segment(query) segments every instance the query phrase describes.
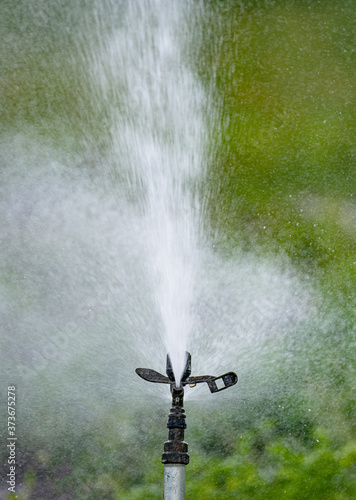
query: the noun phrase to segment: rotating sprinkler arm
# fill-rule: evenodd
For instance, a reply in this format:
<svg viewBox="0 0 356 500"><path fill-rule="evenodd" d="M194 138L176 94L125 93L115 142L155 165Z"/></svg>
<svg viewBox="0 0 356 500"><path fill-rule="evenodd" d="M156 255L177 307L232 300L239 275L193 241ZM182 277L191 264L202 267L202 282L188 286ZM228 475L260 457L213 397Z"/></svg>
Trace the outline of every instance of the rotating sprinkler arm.
<svg viewBox="0 0 356 500"><path fill-rule="evenodd" d="M186 366L181 381L181 387L188 385L192 387L199 383L207 383L209 388L212 393L219 392L237 383L238 379L237 375L233 372L229 372L220 376L216 377L209 375L190 377L191 369L191 357L190 353L186 353ZM151 369L141 368L136 368L136 373L142 378L147 381L155 383L162 383L171 384L171 391L173 386L175 386L175 380L169 355L167 355L167 364L166 369L167 377ZM223 386L220 386L216 382L222 380Z"/></svg>
<svg viewBox="0 0 356 500"><path fill-rule="evenodd" d="M183 407L184 389L186 385L193 387L199 383L207 383L209 388L212 393L221 391L236 384L238 380L237 375L232 371L218 377L208 375L191 377L191 357L190 353L186 352L186 362L184 371L180 383L180 387L176 387L174 374L169 354L167 358L166 371L167 377L151 369L137 368L136 372L140 377L149 382L170 384L172 396L172 406L168 417L167 428L169 429L168 440L164 444L164 452L162 455L162 462L164 465L164 485L163 500L184 500L185 496L185 467L189 462L188 445L184 440L184 431L186 427L185 412Z"/></svg>

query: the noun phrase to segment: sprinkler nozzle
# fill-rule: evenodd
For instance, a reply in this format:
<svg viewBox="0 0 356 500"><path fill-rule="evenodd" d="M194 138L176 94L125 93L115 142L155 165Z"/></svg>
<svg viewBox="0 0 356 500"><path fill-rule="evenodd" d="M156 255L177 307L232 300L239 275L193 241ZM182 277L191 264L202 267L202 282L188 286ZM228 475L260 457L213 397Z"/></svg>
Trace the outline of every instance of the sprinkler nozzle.
<svg viewBox="0 0 356 500"><path fill-rule="evenodd" d="M191 355L190 353L186 351L185 354L185 366L180 382L180 386L183 386L186 380L190 375L191 373ZM175 375L174 375L172 363L169 354L167 354L166 365L166 373L171 383L175 384Z"/></svg>

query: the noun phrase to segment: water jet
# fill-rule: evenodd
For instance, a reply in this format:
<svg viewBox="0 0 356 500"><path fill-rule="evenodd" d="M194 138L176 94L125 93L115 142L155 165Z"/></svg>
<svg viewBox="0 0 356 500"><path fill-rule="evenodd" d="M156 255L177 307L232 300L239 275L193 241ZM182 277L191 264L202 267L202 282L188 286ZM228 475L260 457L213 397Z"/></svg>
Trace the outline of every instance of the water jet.
<svg viewBox="0 0 356 500"><path fill-rule="evenodd" d="M238 380L237 375L233 372L229 372L217 377L209 375L195 376L191 376L191 354L186 351L184 371L177 386L170 356L167 353L166 370L167 377L151 369L141 368L137 368L136 372L140 377L149 382L170 384L170 389L172 397L172 406L168 415L167 428L169 429L168 436L168 440L164 444L164 451L162 455L162 462L164 465L164 475L163 500L184 500L185 494L185 466L189 464L188 445L184 440L184 431L186 428L186 414L183 406L184 394L184 387L187 385L194 387L200 383L207 383L211 393L219 392L236 384Z"/></svg>

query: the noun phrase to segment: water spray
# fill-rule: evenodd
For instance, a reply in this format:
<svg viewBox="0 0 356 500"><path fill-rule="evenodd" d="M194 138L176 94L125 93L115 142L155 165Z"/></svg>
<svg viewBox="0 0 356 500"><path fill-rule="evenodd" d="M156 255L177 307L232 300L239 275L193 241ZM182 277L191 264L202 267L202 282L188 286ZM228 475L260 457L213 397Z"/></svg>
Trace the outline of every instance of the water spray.
<svg viewBox="0 0 356 500"><path fill-rule="evenodd" d="M167 426L168 430L168 440L164 444L164 451L162 455L162 462L164 465L164 477L163 500L184 500L185 494L185 467L189 462L188 445L184 440L184 431L186 428L186 415L183 407L184 391L185 386L195 387L199 383L206 383L212 393L219 392L236 384L238 380L237 375L232 371L218 377L208 375L198 376L190 376L191 372L191 354L186 352L185 368L178 387L177 387L170 357L167 354L166 369L167 377L151 369L137 368L136 372L140 377L149 382L169 384L172 397L172 406L169 412Z"/></svg>

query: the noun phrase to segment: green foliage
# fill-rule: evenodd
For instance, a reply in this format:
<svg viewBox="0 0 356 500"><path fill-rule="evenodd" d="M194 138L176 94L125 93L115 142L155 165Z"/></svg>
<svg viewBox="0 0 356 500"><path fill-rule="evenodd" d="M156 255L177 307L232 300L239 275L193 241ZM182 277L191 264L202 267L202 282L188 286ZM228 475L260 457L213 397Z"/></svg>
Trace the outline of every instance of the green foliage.
<svg viewBox="0 0 356 500"><path fill-rule="evenodd" d="M228 457L208 457L204 455L194 456L187 470L187 498L211 500L221 499L274 499L278 498L299 499L348 499L356 496L355 471L356 442L351 442L336 449L328 438L326 430L316 429L314 433L314 444L307 448L302 446L296 438L273 436L271 424L267 422L258 431L254 430L245 433L236 445L236 451ZM133 489L121 498L141 498L147 497L150 490L141 489Z"/></svg>
<svg viewBox="0 0 356 500"><path fill-rule="evenodd" d="M215 64L216 80L222 111L221 118L216 126L215 158L210 169L211 201L211 221L215 231L219 232L221 246L241 245L242 240L248 249L258 246L285 252L305 272L318 278L323 284L324 293L332 290L341 294L341 302L354 295L355 210L352 196L356 185L354 143L356 120L354 101L356 64L349 38L355 27L350 15L351 2L324 2L323 9L314 2L274 1L217 3L199 66L203 78L210 79L211 63Z"/></svg>
<svg viewBox="0 0 356 500"><path fill-rule="evenodd" d="M232 444L229 453L220 454L197 452L191 453L191 462L187 468L186 496L190 499L204 500L253 499L267 499L285 498L299 500L349 499L356 497L356 441L352 440L342 443L332 442L327 429L315 427L312 431L310 442L306 443L290 433L281 435L275 422L264 420L255 428L239 433L233 431L230 436ZM156 499L162 495L163 467L158 458L152 459L153 453L151 449L150 460L139 461L132 454L127 470L123 469L120 457L112 457L106 462L104 452L101 448L95 453L83 449L72 461L71 472L63 479L53 483L58 497L70 488L78 500L115 500ZM24 480L28 491L35 489L34 472ZM54 476L57 465L54 460L50 467ZM128 470L131 469L131 481L128 481Z"/></svg>

